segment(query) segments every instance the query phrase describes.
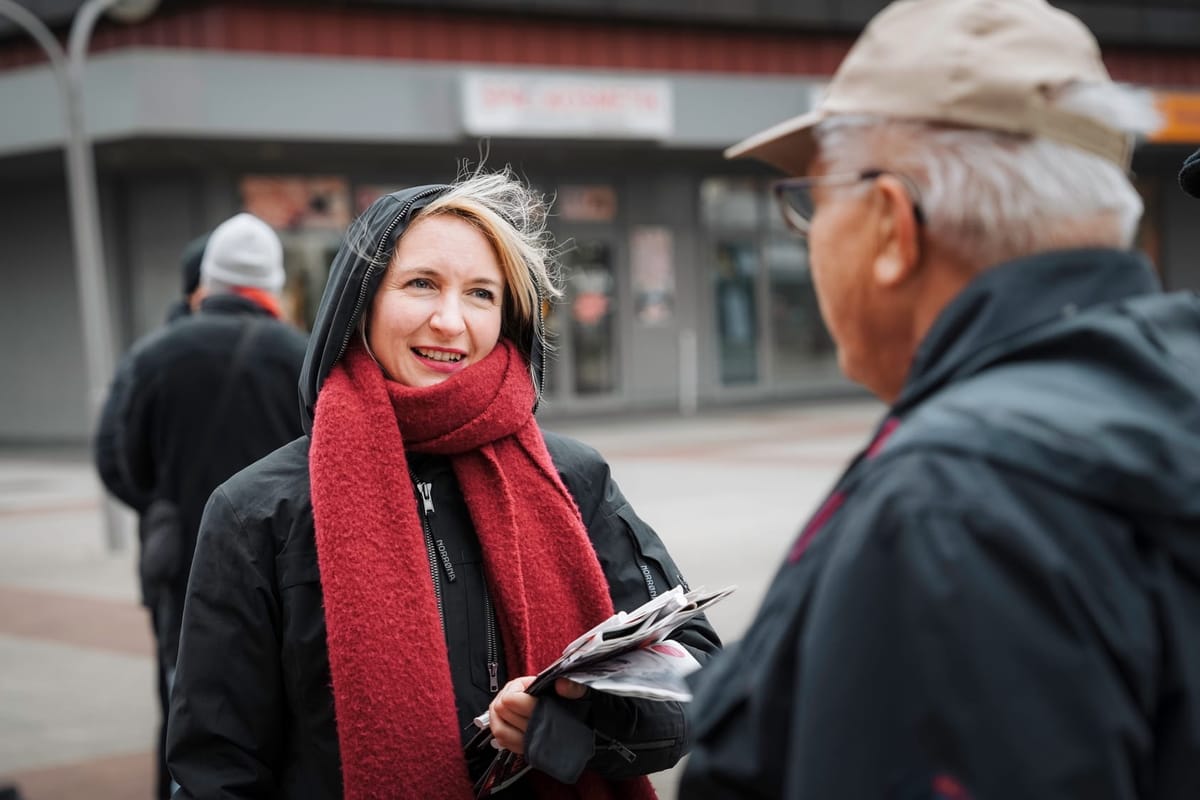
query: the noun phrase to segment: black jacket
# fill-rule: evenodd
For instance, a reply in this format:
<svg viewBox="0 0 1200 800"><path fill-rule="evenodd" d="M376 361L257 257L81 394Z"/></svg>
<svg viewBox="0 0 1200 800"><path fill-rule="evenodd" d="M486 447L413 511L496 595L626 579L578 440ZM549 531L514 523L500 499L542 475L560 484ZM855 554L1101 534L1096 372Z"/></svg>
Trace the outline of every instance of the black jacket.
<svg viewBox="0 0 1200 800"><path fill-rule="evenodd" d="M205 298L197 314L179 320L140 340L121 361L103 408L95 443L96 463L104 484L115 495L140 513L155 499L169 500L179 508L185 560L190 559L204 506L217 485L244 467L298 436L302 430L296 408L297 382L307 340L298 330L269 316L260 306L243 297L221 294ZM235 369L235 353L241 341L245 352ZM186 581L186 570L179 581L180 600ZM253 329L253 340L241 338Z"/></svg>
<svg viewBox="0 0 1200 800"><path fill-rule="evenodd" d="M340 798L342 785L308 473L309 438L305 436L235 476L214 494L204 518L189 588L168 736L168 762L185 798ZM478 539L448 460L408 453L416 479L432 484L434 514L428 519L438 546L451 675L465 740L471 718L484 710L506 679L502 652L488 658L486 591ZM548 452L579 508L617 609L631 609L684 580L656 534L636 516L609 475L608 464L593 450L575 441L546 433ZM301 410L309 426L319 388L346 346L389 261L394 242L417 208L445 187L424 187L387 196L361 218L334 262L314 328L301 381ZM688 738L685 716L679 704L614 698L595 692L570 708L594 730L590 768L609 778L618 779L669 768L683 755ZM720 645L706 620L699 617L676 636L703 663ZM501 669L493 682L486 665L494 659ZM520 783L504 796L523 796ZM539 352L530 340L523 352ZM473 776L485 765L471 764ZM534 367L539 382L543 364Z"/></svg>
<svg viewBox="0 0 1200 800"><path fill-rule="evenodd" d="M340 798L341 775L308 476L308 437L303 437L236 476L215 492L206 515L192 572L169 728L168 762L185 798ZM656 534L636 516L609 475L608 466L595 451L570 439L546 433L547 446L565 484L575 498L609 584L614 607L630 609L684 580ZM460 492L446 463L413 463L418 477L433 483L436 514L431 519L434 537L446 543L456 581L442 581L454 684L463 731L491 700L486 658L480 551ZM669 768L683 755L686 739L685 722L680 704L629 700L592 693L587 721L599 732L596 755L589 766L612 779ZM677 636L703 662L717 647L716 636L702 619ZM637 756L629 762L611 738ZM507 681L501 657L498 685Z"/></svg>
<svg viewBox="0 0 1200 800"><path fill-rule="evenodd" d="M868 449L851 464L778 573L744 641L702 673L693 707L696 740L681 788L681 798L1045 798L1182 800L1200 796L1200 302L1191 294L1162 295L1148 266L1132 254L1095 250L1055 252L998 266L975 280L944 310L917 352L906 387Z"/></svg>

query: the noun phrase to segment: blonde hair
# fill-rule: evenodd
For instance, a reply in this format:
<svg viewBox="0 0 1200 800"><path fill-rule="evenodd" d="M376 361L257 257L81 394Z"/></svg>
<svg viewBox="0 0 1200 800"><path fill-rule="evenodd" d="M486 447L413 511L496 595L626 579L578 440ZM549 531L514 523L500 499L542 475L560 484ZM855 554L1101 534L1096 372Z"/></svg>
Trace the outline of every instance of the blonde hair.
<svg viewBox="0 0 1200 800"><path fill-rule="evenodd" d="M435 198L414 217L413 222L440 215L452 215L468 221L484 234L496 252L507 284L502 312L504 333L521 346L528 344L517 338L531 325L541 337L540 326L535 325L543 300L557 299L563 294L558 282L558 262L552 234L547 229L548 204L542 195L532 189L506 167L503 171L486 173L478 169L459 178L449 190Z"/></svg>

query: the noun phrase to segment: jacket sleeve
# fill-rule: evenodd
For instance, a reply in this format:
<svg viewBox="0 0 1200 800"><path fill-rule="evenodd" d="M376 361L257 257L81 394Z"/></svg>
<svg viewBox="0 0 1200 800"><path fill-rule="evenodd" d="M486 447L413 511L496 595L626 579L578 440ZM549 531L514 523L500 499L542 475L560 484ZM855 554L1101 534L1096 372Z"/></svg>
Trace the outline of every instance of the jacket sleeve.
<svg viewBox="0 0 1200 800"><path fill-rule="evenodd" d="M1046 518L1013 504L956 509L906 505L901 499L848 529L829 531L841 537L812 600L811 614L794 645L796 672L780 735L788 742L783 797L1059 797L1118 798L1140 794L1127 769L1129 748L1146 747L1149 734L1120 672L1112 667L1109 637L1130 620L1111 619L1107 632L1084 609L1089 588L1069 559L1056 558L1047 547ZM759 706L768 707L768 687L758 687Z"/></svg>
<svg viewBox="0 0 1200 800"><path fill-rule="evenodd" d="M276 797L278 791L275 767L283 759L285 713L278 640L279 606L274 589L273 543L269 534L252 537L241 521L223 488L216 489L203 515L190 577L184 611L178 664L169 716L167 755L169 770L181 787L175 800Z"/></svg>
<svg viewBox="0 0 1200 800"><path fill-rule="evenodd" d="M614 608L629 611L677 585L686 584L682 574L655 531L637 516L611 476L608 466L595 450L584 449L592 457L584 472L590 480L580 483L577 475L564 475L580 507L590 537L608 581ZM627 698L593 691L576 708L595 732L595 752L587 767L609 779L618 780L671 768L686 752L689 739L686 716L680 703ZM701 614L675 633L672 638L685 645L702 665L720 649L720 641L705 617Z"/></svg>
<svg viewBox="0 0 1200 800"><path fill-rule="evenodd" d="M143 511L153 498L152 486L140 485L134 477L133 461L146 462L146 447L140 427L130 424L134 407L142 402L136 398L137 385L134 374L135 363L132 357L128 354L118 366L101 411L94 443L94 456L99 475L107 490L127 505L139 512Z"/></svg>

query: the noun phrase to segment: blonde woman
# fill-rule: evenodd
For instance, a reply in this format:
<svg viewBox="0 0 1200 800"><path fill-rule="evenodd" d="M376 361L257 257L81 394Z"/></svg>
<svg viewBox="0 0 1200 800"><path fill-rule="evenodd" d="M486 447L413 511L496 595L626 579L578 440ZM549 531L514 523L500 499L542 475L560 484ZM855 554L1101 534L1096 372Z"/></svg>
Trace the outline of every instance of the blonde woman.
<svg viewBox="0 0 1200 800"><path fill-rule="evenodd" d="M360 219L335 258L307 352L300 388L306 435L232 479L215 493L205 514L189 591L169 738L169 764L186 797L381 797L470 798L490 759L463 756L473 717L488 708L496 745L527 756L534 769L499 797L652 798L646 773L671 767L683 754L687 729L680 705L612 697L561 680L553 696L535 699L522 689L580 633L620 608L633 608L683 580L656 534L629 508L599 454L580 443L541 431L533 417L546 364L541 304L555 295L542 199L506 172L474 174L455 184L412 188L380 198ZM700 620L676 635L703 662L720 645L706 621Z"/></svg>

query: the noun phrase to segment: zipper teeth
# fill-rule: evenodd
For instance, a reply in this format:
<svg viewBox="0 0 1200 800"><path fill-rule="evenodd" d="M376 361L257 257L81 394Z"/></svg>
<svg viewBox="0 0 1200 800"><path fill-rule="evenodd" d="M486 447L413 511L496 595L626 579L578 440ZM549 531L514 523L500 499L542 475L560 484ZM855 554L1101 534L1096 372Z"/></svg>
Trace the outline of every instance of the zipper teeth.
<svg viewBox="0 0 1200 800"><path fill-rule="evenodd" d="M496 620L485 578L483 596L486 621L487 654L489 671L492 665L498 665L498 656L496 642Z"/></svg>
<svg viewBox="0 0 1200 800"><path fill-rule="evenodd" d="M432 533L427 520L423 518L423 524L434 591L440 621L443 632L446 630L443 603L442 590L436 551L433 541Z"/></svg>
<svg viewBox="0 0 1200 800"><path fill-rule="evenodd" d="M367 289L370 279L378 265L385 245L390 239L392 233L417 201L432 194L444 191L447 186L439 186L419 193L409 199L395 216L384 232L377 246L375 253L364 274L349 325L335 361L340 361L349 343L366 298Z"/></svg>
<svg viewBox="0 0 1200 800"><path fill-rule="evenodd" d="M543 395L543 386L546 379L547 359L547 344L545 334L545 324L541 293L539 289L537 297L538 330L536 334L538 341L540 353L541 371L535 383L535 399L533 411L536 412L540 405Z"/></svg>
<svg viewBox="0 0 1200 800"><path fill-rule="evenodd" d="M441 583L439 572L440 566L432 532L423 505L420 510L428 560L441 627L444 634L446 630ZM415 474L410 471L410 476L416 487L419 496L421 492L419 480Z"/></svg>

